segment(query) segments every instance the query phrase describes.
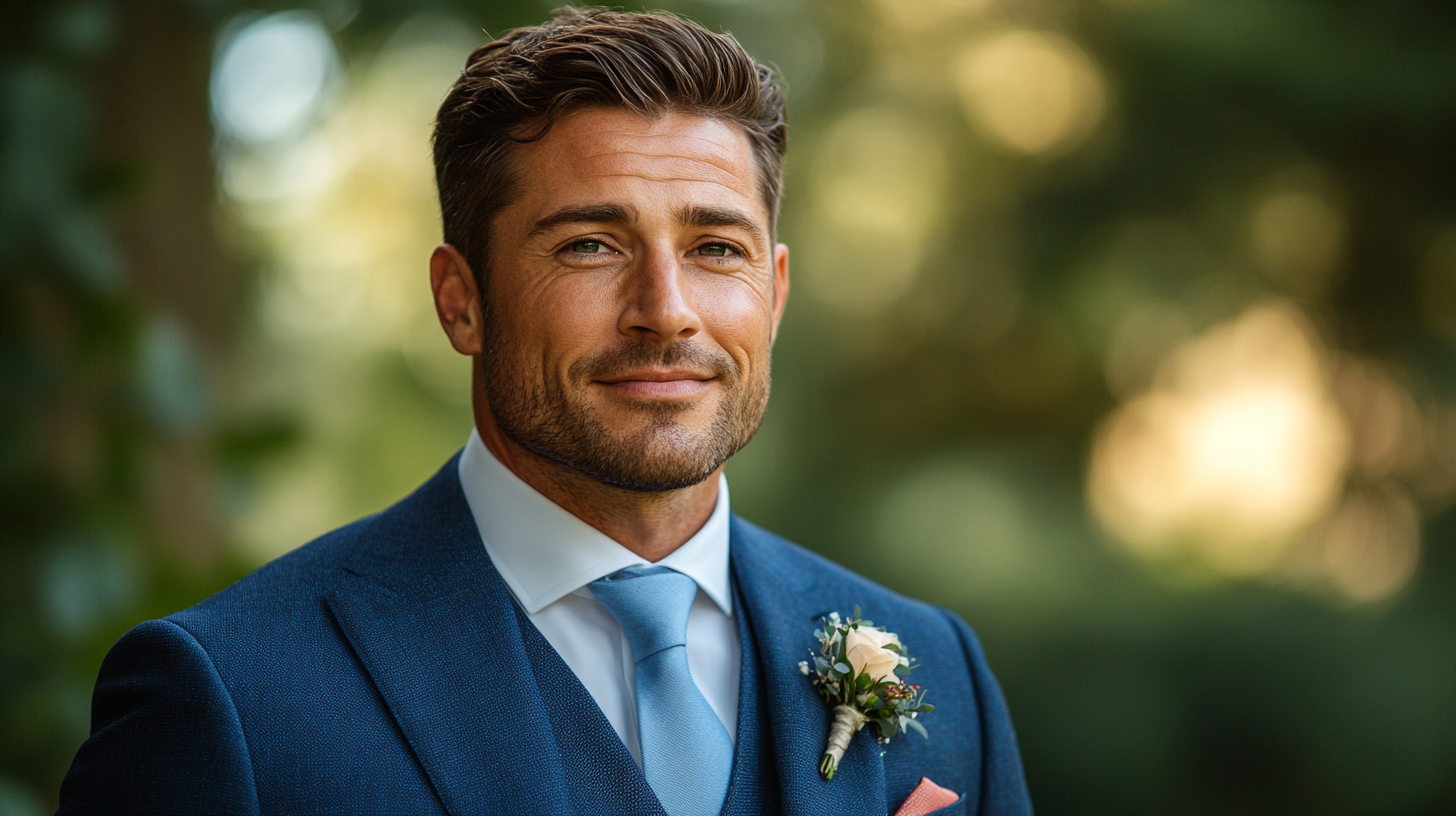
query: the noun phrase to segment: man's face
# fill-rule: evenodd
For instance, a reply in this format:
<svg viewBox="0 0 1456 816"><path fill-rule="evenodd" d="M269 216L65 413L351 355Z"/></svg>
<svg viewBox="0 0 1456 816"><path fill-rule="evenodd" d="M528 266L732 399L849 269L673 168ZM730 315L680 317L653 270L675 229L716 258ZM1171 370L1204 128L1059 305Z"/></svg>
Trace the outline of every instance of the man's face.
<svg viewBox="0 0 1456 816"><path fill-rule="evenodd" d="M677 112L653 121L622 110L589 110L565 117L541 141L520 146L515 153L522 196L499 214L493 226L485 304L483 379L490 411L507 438L538 455L617 487L641 491L669 491L702 482L749 440L761 421L769 391L771 345L787 292L787 249L773 244L748 139L737 125Z"/></svg>

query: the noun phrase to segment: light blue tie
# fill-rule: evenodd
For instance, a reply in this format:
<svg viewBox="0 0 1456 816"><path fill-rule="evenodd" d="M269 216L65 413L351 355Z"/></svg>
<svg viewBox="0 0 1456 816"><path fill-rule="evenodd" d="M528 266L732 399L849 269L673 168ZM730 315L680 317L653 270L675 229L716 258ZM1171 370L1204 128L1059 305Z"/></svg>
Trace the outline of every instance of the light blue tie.
<svg viewBox="0 0 1456 816"><path fill-rule="evenodd" d="M643 770L647 781L670 816L712 816L721 812L732 769L733 744L724 726L690 675L686 646L688 618L697 589L694 579L665 567L627 568L590 584L591 591L616 618L632 646L635 660L638 723Z"/></svg>

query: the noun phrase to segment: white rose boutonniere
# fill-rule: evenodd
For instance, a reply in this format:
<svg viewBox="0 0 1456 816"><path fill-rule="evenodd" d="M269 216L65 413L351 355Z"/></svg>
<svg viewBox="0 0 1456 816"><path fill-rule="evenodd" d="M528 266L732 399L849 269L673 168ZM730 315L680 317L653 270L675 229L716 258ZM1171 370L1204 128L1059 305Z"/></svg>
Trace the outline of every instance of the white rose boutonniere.
<svg viewBox="0 0 1456 816"><path fill-rule="evenodd" d="M855 672L868 674L873 682L900 683L894 672L901 667L903 660L908 666L908 659L903 656L903 649L896 635L864 624L849 630L844 637L849 664Z"/></svg>
<svg viewBox="0 0 1456 816"><path fill-rule="evenodd" d="M824 780L831 779L854 734L869 723L878 730L877 740L884 746L897 733L913 730L928 739L928 733L916 719L919 715L933 711L933 707L923 702L925 693L919 686L906 684L896 673L909 673L915 666L897 635L873 626L871 622L860 619L860 610L856 606L852 620L842 621L838 613L832 613L814 633L821 647L813 659L813 671L809 661L801 661L798 668L802 674L813 676L814 689L826 703L834 706L834 717L819 771Z"/></svg>

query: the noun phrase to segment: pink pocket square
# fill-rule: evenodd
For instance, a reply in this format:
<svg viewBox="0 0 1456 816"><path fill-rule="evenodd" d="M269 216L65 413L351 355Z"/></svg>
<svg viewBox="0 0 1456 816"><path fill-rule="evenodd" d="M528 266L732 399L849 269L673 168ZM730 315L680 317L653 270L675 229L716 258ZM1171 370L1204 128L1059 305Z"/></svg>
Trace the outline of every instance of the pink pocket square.
<svg viewBox="0 0 1456 816"><path fill-rule="evenodd" d="M919 783L896 812L894 816L924 816L956 803L961 797L953 791L937 785L927 778L923 776Z"/></svg>

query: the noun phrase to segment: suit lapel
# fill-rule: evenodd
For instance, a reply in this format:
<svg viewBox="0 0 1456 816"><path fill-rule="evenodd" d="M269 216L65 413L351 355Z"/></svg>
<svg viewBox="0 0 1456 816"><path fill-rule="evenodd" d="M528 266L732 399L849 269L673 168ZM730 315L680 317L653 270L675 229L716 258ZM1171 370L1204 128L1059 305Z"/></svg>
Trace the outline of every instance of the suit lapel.
<svg viewBox="0 0 1456 816"><path fill-rule="evenodd" d="M812 633L821 616L854 599L832 597L832 589L815 585L788 565L766 534L734 517L731 529L731 555L734 580L741 589L745 619L751 629L763 675L765 709L749 714L768 721L784 813L807 816L855 813L887 814L884 767L878 745L867 730L855 735L834 779L825 783L816 770L827 740L830 715L827 705L815 695L808 679L799 672L797 665L815 644Z"/></svg>
<svg viewBox="0 0 1456 816"><path fill-rule="evenodd" d="M571 810L561 759L515 615L514 602L484 552L457 478L454 458L433 479L404 501L372 520L371 528L346 562L347 577L325 598L341 629L373 681L450 814L564 813Z"/></svg>

